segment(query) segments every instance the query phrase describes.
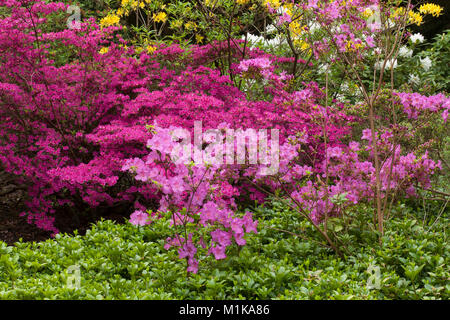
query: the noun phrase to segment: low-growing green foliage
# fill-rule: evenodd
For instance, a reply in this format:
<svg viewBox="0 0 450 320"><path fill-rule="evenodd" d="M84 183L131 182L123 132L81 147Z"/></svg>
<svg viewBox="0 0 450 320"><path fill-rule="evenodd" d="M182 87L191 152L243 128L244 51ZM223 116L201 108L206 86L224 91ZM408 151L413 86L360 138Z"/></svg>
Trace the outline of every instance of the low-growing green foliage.
<svg viewBox="0 0 450 320"><path fill-rule="evenodd" d="M100 221L83 236L57 235L55 239L37 243L17 243L12 247L0 242L0 298L5 299L448 299L450 290L448 265L449 253L445 231L448 217L444 214L435 223L436 215L423 221L412 217L404 207L397 207L398 214L387 222L382 247L378 246L378 238L366 236L362 230L358 238L360 246L355 248L342 260L329 249L322 245L309 224L286 219L293 214L276 202L271 208L261 208L256 212L260 221L259 234L247 236L248 245L239 250L236 246L227 252L229 259L217 261L211 257L199 269L199 273L186 275L185 265L178 263L177 253L172 250L167 251L163 248L165 235L169 233L169 221L162 219L154 222L151 226L137 227L128 223L123 225L108 221ZM71 265L80 267L80 288L68 286ZM291 232L280 232L279 229Z"/></svg>

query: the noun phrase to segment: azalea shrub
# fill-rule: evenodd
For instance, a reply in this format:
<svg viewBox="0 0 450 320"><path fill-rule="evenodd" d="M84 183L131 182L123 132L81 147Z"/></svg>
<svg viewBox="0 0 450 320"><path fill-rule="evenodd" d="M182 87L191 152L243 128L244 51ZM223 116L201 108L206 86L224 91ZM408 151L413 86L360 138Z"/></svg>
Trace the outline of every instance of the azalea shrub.
<svg viewBox="0 0 450 320"><path fill-rule="evenodd" d="M258 233L258 222L251 211L255 204L261 205L271 196L282 202L310 223L328 245L340 255L345 248L340 248L331 221L344 221L349 212L362 205L372 209L381 239L388 204L398 199L417 197L421 189L432 189L433 178L446 162L437 152L448 133L447 119L450 100L445 93L424 94L397 85L394 76L395 57L409 40L404 28L410 23L421 24L421 14L440 15L440 8L429 6L416 8L383 6L376 1L326 1L312 0L299 4L288 1L265 1L257 5L275 25L273 30L287 48L277 51L250 45L248 35L241 39L233 33L188 46L174 43L142 44L124 39L120 19L110 15L99 21L84 19L77 28L51 27L52 23L59 22L68 5L37 0L2 0L0 4L7 14L0 15L0 134L0 166L28 186L27 212L21 213L40 228L58 233L53 216L56 210L94 213L120 204L131 214L130 223L144 227L163 217L170 219L173 232L164 239L166 249L176 248L180 259L186 260L188 272L196 273L200 260L212 255L217 260L225 259L234 246L245 246L249 233ZM333 87L328 76L334 72L344 72L359 94L352 97ZM245 136L240 142L248 142L249 154L235 141L228 142L226 132L234 130ZM265 142L266 149L258 149L259 162L253 158L251 136L257 132L254 146ZM122 6L145 9L151 3L123 1ZM184 141L186 137L194 136L200 122L200 141ZM230 150L238 156L237 164L233 159L220 160ZM155 23L165 23L164 15L156 12L152 17ZM377 7L387 18L373 20ZM313 78L319 66L325 70L316 82ZM205 4L205 13L222 10ZM247 7L253 1L237 1L237 5ZM369 66L374 74L373 79L367 78ZM236 16L232 5L224 8L232 10L231 20ZM201 161L191 161L199 155Z"/></svg>

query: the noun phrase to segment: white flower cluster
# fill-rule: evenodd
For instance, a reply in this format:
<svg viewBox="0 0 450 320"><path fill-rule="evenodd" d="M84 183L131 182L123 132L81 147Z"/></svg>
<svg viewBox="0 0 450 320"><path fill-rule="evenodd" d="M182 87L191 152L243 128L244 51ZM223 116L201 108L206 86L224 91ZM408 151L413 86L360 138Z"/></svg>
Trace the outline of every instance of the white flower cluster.
<svg viewBox="0 0 450 320"><path fill-rule="evenodd" d="M249 47L253 47L260 46L265 47L265 46L269 47L280 46L286 44L286 40L278 35L271 39L267 39L262 35L254 35L250 33L247 33L247 40L249 43ZM277 30L275 26L269 24L266 28L266 34L269 35L273 33ZM243 35L241 40L245 40L245 35Z"/></svg>
<svg viewBox="0 0 450 320"><path fill-rule="evenodd" d="M428 57L424 57L426 58L420 59L420 61L421 67L426 71L428 71L430 68L432 64L432 60Z"/></svg>
<svg viewBox="0 0 450 320"><path fill-rule="evenodd" d="M390 69L394 68L395 69L397 67L398 63L397 64L397 59L393 60L390 60L386 61L385 69ZM375 68L378 70L380 70L383 65L384 61L383 60L381 61L377 61L375 64Z"/></svg>
<svg viewBox="0 0 450 320"><path fill-rule="evenodd" d="M424 38L422 34L418 33L411 35L410 39L412 42L413 43L422 43L424 42Z"/></svg>
<svg viewBox="0 0 450 320"><path fill-rule="evenodd" d="M413 50L405 46L401 46L403 47L400 47L398 54L400 57L407 58L411 58L413 53Z"/></svg>
<svg viewBox="0 0 450 320"><path fill-rule="evenodd" d="M320 64L317 71L319 73L317 74L322 74L326 73L329 67L329 65L327 64Z"/></svg>
<svg viewBox="0 0 450 320"><path fill-rule="evenodd" d="M417 75L413 74L410 74L409 77L408 82L414 85L419 85L420 83L420 79Z"/></svg>

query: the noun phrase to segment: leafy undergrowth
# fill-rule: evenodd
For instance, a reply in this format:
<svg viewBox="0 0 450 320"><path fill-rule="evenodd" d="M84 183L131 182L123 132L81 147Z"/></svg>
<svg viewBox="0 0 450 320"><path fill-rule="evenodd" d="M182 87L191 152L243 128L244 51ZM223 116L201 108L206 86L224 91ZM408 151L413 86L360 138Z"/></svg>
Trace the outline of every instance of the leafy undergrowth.
<svg viewBox="0 0 450 320"><path fill-rule="evenodd" d="M258 234L247 234L248 246L231 248L227 252L229 259L217 261L210 256L195 274L186 275L186 266L179 262L176 251L164 249L164 239L170 231L169 221L162 219L154 222L151 226L137 227L130 224L121 225L108 220L98 222L83 236L57 235L55 239L37 243L18 242L14 247L0 242L0 298L5 299L449 299L450 286L448 282L450 275L448 268L449 254L445 230L448 222L445 214L438 219L414 220L403 207L401 217L394 217L388 221L382 247L377 244L378 240L363 232L359 232L359 248L353 248L344 261L315 240L311 227L304 223L286 220L290 213L284 208L277 204L271 209L263 208L258 210L259 226ZM73 274L68 271L74 265L79 265L81 278L79 288L71 288L68 284ZM311 235L310 241L285 232L275 230L280 228L301 231L303 235Z"/></svg>

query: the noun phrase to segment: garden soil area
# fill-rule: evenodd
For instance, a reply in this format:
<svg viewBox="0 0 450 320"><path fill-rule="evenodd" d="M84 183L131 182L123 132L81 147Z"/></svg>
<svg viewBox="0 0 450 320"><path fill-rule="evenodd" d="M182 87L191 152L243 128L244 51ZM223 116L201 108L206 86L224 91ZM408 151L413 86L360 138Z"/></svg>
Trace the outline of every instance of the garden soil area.
<svg viewBox="0 0 450 320"><path fill-rule="evenodd" d="M27 223L27 218L19 214L26 209L25 204L24 205L26 194L24 187L16 184L10 175L0 171L0 241L5 241L8 245L12 245L21 238L24 242L43 241L51 238L51 232L39 229L35 225ZM82 215L76 217L69 211L60 211L55 213L55 226L63 233L73 234L74 230L78 230L78 234L84 234L98 218ZM126 214L111 210L110 212L102 215L103 218L115 221L121 223L125 221Z"/></svg>

